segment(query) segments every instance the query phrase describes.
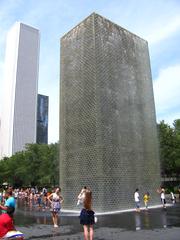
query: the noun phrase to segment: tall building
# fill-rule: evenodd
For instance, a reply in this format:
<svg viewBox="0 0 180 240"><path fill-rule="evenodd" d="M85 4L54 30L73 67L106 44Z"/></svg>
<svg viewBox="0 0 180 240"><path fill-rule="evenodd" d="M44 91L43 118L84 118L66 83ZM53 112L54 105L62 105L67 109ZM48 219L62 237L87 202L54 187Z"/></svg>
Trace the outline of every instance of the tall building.
<svg viewBox="0 0 180 240"><path fill-rule="evenodd" d="M36 142L42 144L47 144L48 142L48 109L49 97L47 96L42 95L38 94L38 98L37 113L37 137Z"/></svg>
<svg viewBox="0 0 180 240"><path fill-rule="evenodd" d="M0 154L1 158L5 156L10 156L15 153L24 149L25 144L30 143L36 143L37 114L37 95L38 79L39 57L39 45L40 39L39 30L19 22L17 22L8 33L7 40L7 44L5 62L5 76L3 90L4 94L3 101L3 109L1 123L1 131Z"/></svg>
<svg viewBox="0 0 180 240"><path fill-rule="evenodd" d="M151 193L151 205L159 204L159 197L155 190L160 184L160 170L155 111L148 45L146 41L114 23L97 14L93 13L61 38L61 79L60 102L60 183L65 201L64 208L69 209L76 209L76 202L78 193L83 186L89 186L93 192L93 208L98 212L111 211L130 208L134 208L134 191L138 187L141 195L147 191Z"/></svg>

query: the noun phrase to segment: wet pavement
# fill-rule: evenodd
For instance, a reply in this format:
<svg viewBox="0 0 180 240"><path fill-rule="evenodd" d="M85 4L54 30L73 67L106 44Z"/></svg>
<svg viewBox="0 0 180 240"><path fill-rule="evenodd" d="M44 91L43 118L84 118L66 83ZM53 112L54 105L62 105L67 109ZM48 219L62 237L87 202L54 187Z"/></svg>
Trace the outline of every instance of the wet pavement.
<svg viewBox="0 0 180 240"><path fill-rule="evenodd" d="M144 239L147 240L180 240L180 203L176 203L175 205L167 207L166 209L158 208L149 209L149 211L143 210L139 213L135 212L136 211L104 215L97 215L98 220L94 227L94 239L101 240L131 240L129 239L138 240ZM15 222L16 228L25 234L25 239L36 239L43 240L41 239L60 240L76 240L83 239L83 231L82 227L79 223L78 213L71 214L73 213L62 212L60 215L60 228L53 228L52 221L49 209L42 210L37 208L31 209L28 207L22 207L17 209L15 216Z"/></svg>

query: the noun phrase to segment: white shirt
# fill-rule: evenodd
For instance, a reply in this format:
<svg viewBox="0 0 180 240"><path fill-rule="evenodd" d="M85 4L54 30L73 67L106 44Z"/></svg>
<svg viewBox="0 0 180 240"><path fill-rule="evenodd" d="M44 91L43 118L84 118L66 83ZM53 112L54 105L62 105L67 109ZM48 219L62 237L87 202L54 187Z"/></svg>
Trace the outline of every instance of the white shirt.
<svg viewBox="0 0 180 240"><path fill-rule="evenodd" d="M139 202L139 193L137 192L134 193L134 198L135 202Z"/></svg>
<svg viewBox="0 0 180 240"><path fill-rule="evenodd" d="M165 193L163 192L161 192L161 199L165 199Z"/></svg>

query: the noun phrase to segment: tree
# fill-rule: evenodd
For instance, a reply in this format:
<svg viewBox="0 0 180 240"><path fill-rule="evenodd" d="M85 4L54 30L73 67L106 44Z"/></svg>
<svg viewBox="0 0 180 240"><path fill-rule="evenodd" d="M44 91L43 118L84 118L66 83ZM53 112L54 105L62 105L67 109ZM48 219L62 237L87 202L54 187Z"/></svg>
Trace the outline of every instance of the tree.
<svg viewBox="0 0 180 240"><path fill-rule="evenodd" d="M179 174L180 174L180 119L176 119L178 120L175 120L173 124L174 128L175 141L176 153L175 166L176 164L176 173Z"/></svg>
<svg viewBox="0 0 180 240"><path fill-rule="evenodd" d="M16 187L26 186L47 186L58 185L59 183L59 143L49 145L45 144L27 144L24 151L16 153L8 159L7 157L0 161L0 184L6 181L10 184Z"/></svg>
<svg viewBox="0 0 180 240"><path fill-rule="evenodd" d="M180 172L180 119L176 120L175 120L172 127L167 124L163 121L161 121L158 125L159 140L160 146L160 159L161 163L162 175L172 176L174 175L178 175Z"/></svg>
<svg viewBox="0 0 180 240"><path fill-rule="evenodd" d="M174 120L173 124L175 132L180 135L180 119L176 119L178 120Z"/></svg>

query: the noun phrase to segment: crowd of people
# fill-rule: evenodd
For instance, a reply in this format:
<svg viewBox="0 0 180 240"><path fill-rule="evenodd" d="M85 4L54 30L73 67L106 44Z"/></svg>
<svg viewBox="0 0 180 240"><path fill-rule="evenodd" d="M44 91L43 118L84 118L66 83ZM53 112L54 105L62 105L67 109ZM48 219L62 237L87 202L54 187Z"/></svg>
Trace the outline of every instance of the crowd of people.
<svg viewBox="0 0 180 240"><path fill-rule="evenodd" d="M13 214L15 210L16 206L16 201L17 199L19 204L22 203L29 206L29 208L37 208L42 211L46 209L50 211L52 216L52 221L55 228L57 228L59 219L58 215L60 211L64 200L61 194L61 189L62 188L58 187L49 192L46 187L39 189L37 188L13 189L10 187L5 190L0 189L0 209L1 213L0 218L0 238L6 237L9 232L14 231L14 234L19 235L19 239L23 239L23 234L15 230L13 219ZM88 187L84 186L77 197L77 205L82 208L79 216L80 220L80 224L83 225L84 233L84 238L85 240L89 239L92 240L94 235L93 226L96 221L96 217L93 215L95 214L92 208L92 192ZM140 200L139 189L137 188L134 193L134 199L137 212L140 212ZM166 208L166 202L165 189L161 188L156 190L160 195L161 200L163 208ZM146 210L148 210L150 198L149 192L146 192L143 196L144 205ZM173 205L176 201L176 198L173 192L171 192L171 198Z"/></svg>
<svg viewBox="0 0 180 240"><path fill-rule="evenodd" d="M58 215L61 209L61 206L64 200L61 194L61 188L57 187L52 192L48 191L45 187L39 190L38 188L14 189L14 190L10 187L6 190L0 190L0 208L1 212L0 219L0 238L6 238L10 235L10 231L15 237L16 234L16 239L24 239L23 234L17 231L14 226L13 215L16 205L16 199L20 203L27 204L30 208L33 207L38 208L42 210L49 209L52 215L52 219L54 227L57 228L58 226ZM93 239L93 224L95 223L94 212L92 209L92 193L90 189L85 186L81 191L77 198L78 205L82 206L82 210L81 210L79 218L80 218L80 222L83 226L84 232L84 239L86 240L90 239L91 240Z"/></svg>

